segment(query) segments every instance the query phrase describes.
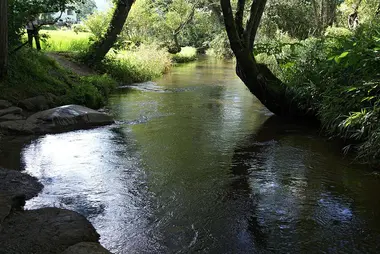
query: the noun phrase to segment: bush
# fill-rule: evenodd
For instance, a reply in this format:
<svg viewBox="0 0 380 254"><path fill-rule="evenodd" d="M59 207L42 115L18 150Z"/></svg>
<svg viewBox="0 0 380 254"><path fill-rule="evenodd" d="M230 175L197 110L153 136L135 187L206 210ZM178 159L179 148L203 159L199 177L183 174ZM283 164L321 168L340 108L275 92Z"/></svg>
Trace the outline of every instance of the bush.
<svg viewBox="0 0 380 254"><path fill-rule="evenodd" d="M77 34L81 32L83 33L87 33L90 32L88 28L84 25L82 24L75 24L73 27L73 31Z"/></svg>
<svg viewBox="0 0 380 254"><path fill-rule="evenodd" d="M192 47L183 47L179 53L172 55L172 60L177 63L184 63L194 61L197 59L197 52L196 48Z"/></svg>
<svg viewBox="0 0 380 254"><path fill-rule="evenodd" d="M124 51L110 52L102 64L101 68L113 77L124 83L144 82L158 77L170 69L171 65L171 59L169 53L167 53L166 49L159 49L157 45L151 44L153 45L142 45L139 47L129 51Z"/></svg>
<svg viewBox="0 0 380 254"><path fill-rule="evenodd" d="M111 10L107 12L96 12L88 17L84 22L84 24L93 36L94 38L92 39L96 40L99 40L105 33L106 32L111 20L113 10Z"/></svg>
<svg viewBox="0 0 380 254"><path fill-rule="evenodd" d="M286 81L305 107L312 107L317 111L324 128L331 135L345 139L351 145L345 150L354 149L358 151L358 159L372 163L380 163L379 151L380 131L380 126L379 122L380 116L380 23L374 23L363 25L353 33L343 29L332 28L327 30L327 37L320 39L310 39L300 42L301 46L296 48L295 58L287 63L290 68L284 68L284 65L280 65L282 72L282 79Z"/></svg>

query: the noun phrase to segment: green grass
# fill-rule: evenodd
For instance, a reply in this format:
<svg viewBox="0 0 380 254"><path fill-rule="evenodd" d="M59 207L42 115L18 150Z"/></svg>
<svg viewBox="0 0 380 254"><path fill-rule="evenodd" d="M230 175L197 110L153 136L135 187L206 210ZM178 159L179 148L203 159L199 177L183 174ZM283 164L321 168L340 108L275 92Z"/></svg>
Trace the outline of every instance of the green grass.
<svg viewBox="0 0 380 254"><path fill-rule="evenodd" d="M174 62L179 63L185 63L195 61L197 58L197 52L196 48L192 47L183 47L179 53L171 55Z"/></svg>
<svg viewBox="0 0 380 254"><path fill-rule="evenodd" d="M41 35L45 33L48 37L47 39L42 41L41 45L43 49L47 51L66 52L80 52L85 51L88 49L90 41L89 39L91 34L83 32L76 33L70 30L41 30Z"/></svg>
<svg viewBox="0 0 380 254"><path fill-rule="evenodd" d="M114 78L126 84L131 83L148 81L158 77L169 70L172 64L171 56L164 49L160 49L157 45L151 44L153 45L141 45L140 47L130 50L121 50L115 51L111 50L104 61L98 66L99 71L109 74ZM78 57L86 53L90 45L90 33L79 32L79 34L69 30L49 31L41 31L41 34L44 33L48 35L46 42L42 44L43 49L47 51L64 52L69 52ZM181 59L194 59L196 52L195 48L184 48L183 52L180 56Z"/></svg>
<svg viewBox="0 0 380 254"><path fill-rule="evenodd" d="M100 67L101 70L109 74L116 79L126 84L147 81L159 77L170 69L172 63L171 61L170 54L163 49L159 49L157 45L141 45L141 46L133 50L126 51L110 52L102 63Z"/></svg>
<svg viewBox="0 0 380 254"><path fill-rule="evenodd" d="M108 96L112 90L116 86L116 82L107 75L98 75L87 77L80 77L62 68L52 59L40 52L28 49L23 49L12 55L9 62L8 77L0 83L0 89L1 91L0 98L11 101L16 104L20 100L35 96L42 95L55 98L52 106L57 106L67 104L78 104L97 109L105 105Z"/></svg>

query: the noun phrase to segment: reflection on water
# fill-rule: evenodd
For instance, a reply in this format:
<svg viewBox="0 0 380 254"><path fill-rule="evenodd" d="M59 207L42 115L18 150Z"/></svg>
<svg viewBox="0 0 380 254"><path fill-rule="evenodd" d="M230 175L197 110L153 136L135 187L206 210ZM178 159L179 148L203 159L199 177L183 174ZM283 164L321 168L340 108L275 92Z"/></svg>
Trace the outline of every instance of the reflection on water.
<svg viewBox="0 0 380 254"><path fill-rule="evenodd" d="M139 89L125 89L113 97L109 107L119 121L117 125L90 130L43 136L26 145L22 154L22 163L27 171L41 180L46 187L40 195L27 203L28 208L55 206L73 209L87 216L101 235L101 243L115 253L248 253L285 252L300 253L308 251L315 252L370 252L375 253L380 244L380 205L376 196L380 190L379 179L342 159L333 144L321 139L309 128L297 127L283 123L272 117L235 77L233 64L210 60L206 60L176 68L155 84L149 83Z"/></svg>

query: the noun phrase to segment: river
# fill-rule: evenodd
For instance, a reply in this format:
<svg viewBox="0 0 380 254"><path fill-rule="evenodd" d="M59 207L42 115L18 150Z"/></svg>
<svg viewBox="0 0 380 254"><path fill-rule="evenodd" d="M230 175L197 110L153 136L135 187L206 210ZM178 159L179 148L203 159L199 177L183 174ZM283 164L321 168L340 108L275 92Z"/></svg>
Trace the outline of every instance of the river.
<svg viewBox="0 0 380 254"><path fill-rule="evenodd" d="M10 141L9 146L0 155L3 166L20 167L39 179L46 186L39 196L27 202L26 209L54 206L72 209L86 216L93 224L101 236L101 243L113 253L361 253L376 253L380 248L380 176L360 166L351 163L349 158L343 158L339 145L320 136L316 129L283 123L271 115L235 76L233 63L207 58L193 63L179 66L154 83L145 83L136 88L126 87L113 96L108 107L117 120L115 125L89 130L43 136L27 141Z"/></svg>

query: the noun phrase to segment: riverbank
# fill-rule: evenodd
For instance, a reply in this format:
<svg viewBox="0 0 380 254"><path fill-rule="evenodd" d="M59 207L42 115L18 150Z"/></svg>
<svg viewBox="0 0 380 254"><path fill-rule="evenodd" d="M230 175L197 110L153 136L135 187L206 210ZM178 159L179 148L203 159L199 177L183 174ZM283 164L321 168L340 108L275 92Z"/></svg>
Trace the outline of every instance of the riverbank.
<svg viewBox="0 0 380 254"><path fill-rule="evenodd" d="M0 99L8 100L13 104L17 106L20 101L33 97L39 96L43 96L48 99L48 103L50 107L72 104L77 104L96 109L103 107L106 103L110 92L115 88L117 83L107 75L100 75L96 74L84 76L79 75L70 69L66 69L53 59L43 53L25 48L11 55L9 62L9 66L8 75L6 79L0 82L0 88L2 92L0 95Z"/></svg>

